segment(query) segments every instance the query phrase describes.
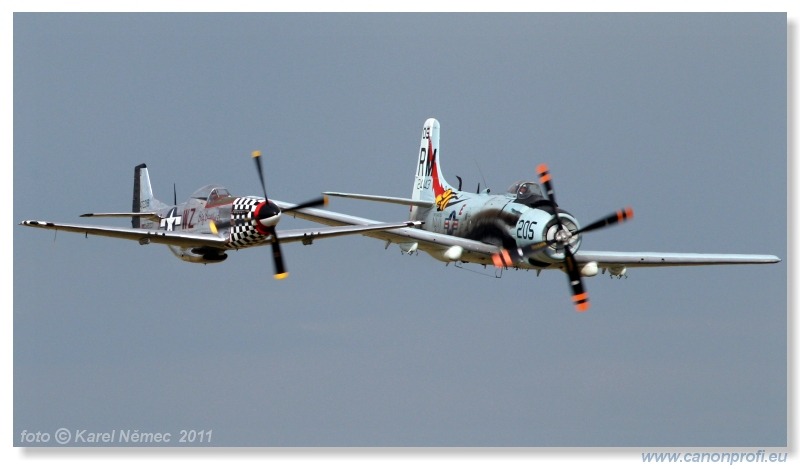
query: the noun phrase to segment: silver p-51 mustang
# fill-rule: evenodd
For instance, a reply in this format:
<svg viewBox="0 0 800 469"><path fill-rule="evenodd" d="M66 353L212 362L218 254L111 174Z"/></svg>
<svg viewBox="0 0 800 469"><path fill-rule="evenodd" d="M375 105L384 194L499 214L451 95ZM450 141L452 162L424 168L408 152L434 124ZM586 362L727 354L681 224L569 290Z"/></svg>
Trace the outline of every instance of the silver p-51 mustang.
<svg viewBox="0 0 800 469"><path fill-rule="evenodd" d="M328 199L324 196L298 205L277 202L268 198L260 159L261 153L256 151L252 155L255 161L264 196L234 196L223 186L213 184L204 186L193 193L186 202L178 204L176 199L171 206L156 199L153 194L146 164L135 166L132 212L90 213L80 216L87 217L131 217L132 227L128 228L28 220L20 223L25 226L134 240L143 245L152 243L168 245L171 252L183 261L206 264L224 261L228 256L226 251L271 244L275 268L275 278L282 279L288 275L283 259L280 243L300 241L308 245L316 239L404 227L420 226L420 222L381 223L314 229L301 229L277 231L276 227L283 213L326 204Z"/></svg>

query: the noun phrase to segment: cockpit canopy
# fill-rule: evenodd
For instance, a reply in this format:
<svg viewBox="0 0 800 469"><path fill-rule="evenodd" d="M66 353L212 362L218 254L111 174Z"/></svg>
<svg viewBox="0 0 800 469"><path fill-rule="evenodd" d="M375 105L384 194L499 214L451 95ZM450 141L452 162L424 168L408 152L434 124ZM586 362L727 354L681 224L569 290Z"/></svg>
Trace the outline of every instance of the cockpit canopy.
<svg viewBox="0 0 800 469"><path fill-rule="evenodd" d="M220 203L232 197L228 190L221 186L213 184L204 186L194 192L191 196L191 198L202 200L206 201L206 205L212 205Z"/></svg>
<svg viewBox="0 0 800 469"><path fill-rule="evenodd" d="M541 187L538 183L523 181L517 181L510 186L507 191L507 195L515 199L514 202L531 206L546 199Z"/></svg>

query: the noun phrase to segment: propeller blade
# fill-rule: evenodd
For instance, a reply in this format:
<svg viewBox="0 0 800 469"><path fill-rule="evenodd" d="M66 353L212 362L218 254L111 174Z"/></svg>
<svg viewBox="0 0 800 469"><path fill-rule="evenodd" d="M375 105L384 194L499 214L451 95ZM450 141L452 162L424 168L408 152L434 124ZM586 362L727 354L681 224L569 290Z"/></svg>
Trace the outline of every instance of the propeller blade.
<svg viewBox="0 0 800 469"><path fill-rule="evenodd" d="M269 201L266 189L265 179L260 158L262 154L260 151L253 151L251 155L254 158L259 179L264 194L265 202L256 215L257 220L268 218L277 214L281 211L272 205ZM274 278L279 279L285 279L288 275L283 260L282 252L280 247L280 243L275 228L272 227L268 229L272 239L271 244L275 271Z"/></svg>
<svg viewBox="0 0 800 469"><path fill-rule="evenodd" d="M569 279L569 282L572 293L572 299L578 312L584 312L588 310L590 306L588 294L584 288L579 267L568 245L564 245L565 254L564 267ZM504 249L492 256L493 264L498 268L506 268L512 266L523 257L530 255L532 247L538 247L538 250L545 248L550 242L541 242L525 247L527 248L512 250Z"/></svg>
<svg viewBox="0 0 800 469"><path fill-rule="evenodd" d="M568 240L563 239L557 240L562 236L557 236L556 239L536 243L517 250L517 252L510 252L505 250L493 256L493 261L496 266L500 267L513 265L521 258L527 257L550 246L557 244L564 249L564 269L568 277L570 288L572 292L572 300L578 312L586 312L590 306L589 297L583 286L580 267L576 261ZM632 207L627 207L607 216L569 234L570 239L575 236L629 220L634 216ZM546 196L552 205L559 233L565 229L557 205L549 169L546 164L540 164L537 168L540 183L544 188Z"/></svg>
<svg viewBox="0 0 800 469"><path fill-rule="evenodd" d="M272 244L271 242L275 271L274 278L279 280L288 277L288 273L285 268L283 261L281 248L280 247L280 243L275 230L270 230L272 237Z"/></svg>
<svg viewBox="0 0 800 469"><path fill-rule="evenodd" d="M630 207L626 207L609 216L594 222L576 231L573 235L576 235L587 232L606 227L611 225L620 223L633 218L633 209Z"/></svg>
<svg viewBox="0 0 800 469"><path fill-rule="evenodd" d="M548 166L545 164L540 164L537 168L537 172L539 176L540 183L544 186L546 195L555 208L557 205L555 198L554 191Z"/></svg>
<svg viewBox="0 0 800 469"><path fill-rule="evenodd" d="M282 210L283 213L289 212L305 208L320 206L324 206L328 204L328 196L324 196L319 198L308 201L292 207L287 208Z"/></svg>
<svg viewBox="0 0 800 469"><path fill-rule="evenodd" d="M588 294L584 289L582 280L580 270L568 245L565 245L565 269L569 279L570 287L572 291L572 300L578 312L584 312L588 310L590 306Z"/></svg>
<svg viewBox="0 0 800 469"><path fill-rule="evenodd" d="M260 151L253 151L251 155L255 161L258 174L265 200L268 199L267 194L264 175L260 158L262 154Z"/></svg>
<svg viewBox="0 0 800 469"><path fill-rule="evenodd" d="M554 212L559 232L563 230L563 224L559 213L554 191L548 166L545 164L540 164L537 168L537 172L539 176L540 183L545 187L545 193L553 207Z"/></svg>

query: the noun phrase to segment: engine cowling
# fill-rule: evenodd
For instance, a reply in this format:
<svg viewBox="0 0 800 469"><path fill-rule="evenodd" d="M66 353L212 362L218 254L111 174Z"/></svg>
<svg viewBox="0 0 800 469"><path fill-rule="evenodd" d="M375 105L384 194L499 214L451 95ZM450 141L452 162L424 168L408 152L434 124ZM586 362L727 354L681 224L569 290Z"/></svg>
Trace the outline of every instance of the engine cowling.
<svg viewBox="0 0 800 469"><path fill-rule="evenodd" d="M274 227L280 217L280 213L274 214L275 209L269 207L262 198L252 197L239 197L232 203L231 224L229 239L229 247L236 249L262 244L271 233L266 227ZM260 217L267 213L267 218Z"/></svg>
<svg viewBox="0 0 800 469"><path fill-rule="evenodd" d="M564 244L568 245L573 253L579 250L581 242L581 235L572 236L580 227L578 222L569 212L558 210L561 226L559 230L559 222L550 210L532 209L523 212L511 234L516 240L518 246L522 247L546 241L558 241L531 255L530 259L542 262L550 263L554 260L564 260Z"/></svg>

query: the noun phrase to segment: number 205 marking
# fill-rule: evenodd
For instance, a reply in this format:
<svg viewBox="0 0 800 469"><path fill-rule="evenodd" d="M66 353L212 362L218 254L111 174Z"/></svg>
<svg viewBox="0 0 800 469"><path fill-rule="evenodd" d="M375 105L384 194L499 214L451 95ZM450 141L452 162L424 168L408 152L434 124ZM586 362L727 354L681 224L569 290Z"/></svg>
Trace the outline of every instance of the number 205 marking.
<svg viewBox="0 0 800 469"><path fill-rule="evenodd" d="M525 220L520 220L517 225L516 234L517 238L524 239L533 240L535 237L535 232L534 225L537 223Z"/></svg>

